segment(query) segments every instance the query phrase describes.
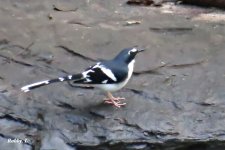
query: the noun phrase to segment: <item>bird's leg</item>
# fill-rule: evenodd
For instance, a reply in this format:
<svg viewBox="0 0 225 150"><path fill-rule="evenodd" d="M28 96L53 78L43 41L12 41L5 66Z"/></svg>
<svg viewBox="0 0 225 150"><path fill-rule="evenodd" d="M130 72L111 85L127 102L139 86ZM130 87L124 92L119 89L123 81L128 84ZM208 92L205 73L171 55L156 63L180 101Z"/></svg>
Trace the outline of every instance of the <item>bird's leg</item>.
<svg viewBox="0 0 225 150"><path fill-rule="evenodd" d="M104 101L106 103L111 104L117 107L121 107L122 106L127 104L125 103L121 103L120 99L121 100L124 100L126 98L116 97L118 98L113 97L113 95L109 92L107 92L107 94L108 98L105 98Z"/></svg>

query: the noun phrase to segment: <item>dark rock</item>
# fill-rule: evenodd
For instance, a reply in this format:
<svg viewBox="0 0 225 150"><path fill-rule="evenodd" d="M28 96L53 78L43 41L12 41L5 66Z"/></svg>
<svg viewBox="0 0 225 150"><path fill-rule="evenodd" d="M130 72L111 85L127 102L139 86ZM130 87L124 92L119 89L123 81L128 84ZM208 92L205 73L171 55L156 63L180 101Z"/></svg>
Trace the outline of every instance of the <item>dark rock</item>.
<svg viewBox="0 0 225 150"><path fill-rule="evenodd" d="M223 0L179 0L185 4L190 4L202 6L209 7L214 7L225 8L225 1Z"/></svg>
<svg viewBox="0 0 225 150"><path fill-rule="evenodd" d="M163 7L156 8L148 7L130 7L119 0L107 1L92 1L66 0L56 3L55 1L47 0L43 3L39 1L22 0L24 1L0 1L0 110L0 148L11 149L76 149L80 150L101 149L107 150L114 149L175 150L198 149L211 150L215 149L224 150L225 130L225 114L224 95L225 83L224 77L225 73L224 49L225 45L224 15L221 10L182 6L171 3L163 3ZM103 100L105 93L96 89L64 83L54 84L26 93L20 91L21 86L42 80L79 72L100 59L111 59L122 49L133 45L139 45L146 48L145 52L137 57L134 76L125 88L112 94L125 97L127 105L120 109L104 104ZM18 144L7 144L9 138L29 141L28 143ZM123 24L129 20L137 25L127 27ZM200 18L211 14L211 18ZM51 21L46 17L51 14Z"/></svg>
<svg viewBox="0 0 225 150"><path fill-rule="evenodd" d="M128 0L127 3L129 5L141 5L148 6L153 4L155 2L152 0Z"/></svg>

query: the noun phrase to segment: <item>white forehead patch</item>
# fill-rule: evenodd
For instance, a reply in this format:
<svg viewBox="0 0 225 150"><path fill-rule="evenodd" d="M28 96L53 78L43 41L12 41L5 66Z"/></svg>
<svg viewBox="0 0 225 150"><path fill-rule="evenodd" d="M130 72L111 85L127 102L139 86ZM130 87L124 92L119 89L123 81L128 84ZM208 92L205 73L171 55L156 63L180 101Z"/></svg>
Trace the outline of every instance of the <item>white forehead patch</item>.
<svg viewBox="0 0 225 150"><path fill-rule="evenodd" d="M137 48L134 48L132 49L128 52L129 56L131 52L137 52L138 51Z"/></svg>

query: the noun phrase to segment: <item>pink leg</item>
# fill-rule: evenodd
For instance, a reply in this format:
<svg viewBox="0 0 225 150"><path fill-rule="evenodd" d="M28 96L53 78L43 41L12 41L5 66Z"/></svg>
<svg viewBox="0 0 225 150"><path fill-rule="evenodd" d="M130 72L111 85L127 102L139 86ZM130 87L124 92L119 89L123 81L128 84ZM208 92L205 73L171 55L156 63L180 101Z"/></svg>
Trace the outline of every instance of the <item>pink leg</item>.
<svg viewBox="0 0 225 150"><path fill-rule="evenodd" d="M118 98L113 97L111 93L109 91L107 94L108 98L105 98L104 101L105 103L114 105L115 106L119 108L122 106L126 105L126 103L121 103L121 100L125 100L125 98L118 97Z"/></svg>

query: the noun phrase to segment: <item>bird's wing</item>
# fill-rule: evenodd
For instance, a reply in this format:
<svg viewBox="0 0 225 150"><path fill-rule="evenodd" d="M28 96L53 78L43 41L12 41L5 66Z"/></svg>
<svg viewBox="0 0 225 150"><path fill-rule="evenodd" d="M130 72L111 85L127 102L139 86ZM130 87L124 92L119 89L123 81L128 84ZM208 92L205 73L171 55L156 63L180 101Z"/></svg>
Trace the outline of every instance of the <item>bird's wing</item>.
<svg viewBox="0 0 225 150"><path fill-rule="evenodd" d="M87 69L82 73L83 77L83 79L78 81L74 81L73 83L90 84L111 84L120 82L126 77L126 73L124 70L124 72L116 68L120 68L118 66L114 67L113 65L110 66L106 63L98 62L96 65L92 66Z"/></svg>

